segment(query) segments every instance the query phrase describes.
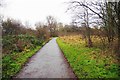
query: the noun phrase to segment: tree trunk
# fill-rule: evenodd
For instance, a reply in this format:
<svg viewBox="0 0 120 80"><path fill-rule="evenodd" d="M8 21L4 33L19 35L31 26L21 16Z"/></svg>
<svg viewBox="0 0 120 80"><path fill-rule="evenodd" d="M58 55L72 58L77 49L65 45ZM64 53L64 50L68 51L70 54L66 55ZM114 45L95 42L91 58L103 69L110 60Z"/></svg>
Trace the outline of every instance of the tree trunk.
<svg viewBox="0 0 120 80"><path fill-rule="evenodd" d="M119 0L118 7L118 53L120 57L120 2Z"/></svg>
<svg viewBox="0 0 120 80"><path fill-rule="evenodd" d="M92 45L93 47L91 38L90 34L91 36L90 31L90 27L86 27L87 32L86 30L87 34L87 45L88 47L92 47Z"/></svg>
<svg viewBox="0 0 120 80"><path fill-rule="evenodd" d="M94 46L92 44L91 35L91 31L89 26L89 22L88 13L88 9L86 9L86 27L87 37L88 41L87 39L88 43L87 46L90 47Z"/></svg>

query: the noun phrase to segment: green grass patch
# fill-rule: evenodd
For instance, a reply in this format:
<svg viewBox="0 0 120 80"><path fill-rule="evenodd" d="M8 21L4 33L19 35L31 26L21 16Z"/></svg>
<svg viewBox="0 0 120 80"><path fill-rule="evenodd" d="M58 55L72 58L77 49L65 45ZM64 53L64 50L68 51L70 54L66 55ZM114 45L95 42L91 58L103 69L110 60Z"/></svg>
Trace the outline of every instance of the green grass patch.
<svg viewBox="0 0 120 80"><path fill-rule="evenodd" d="M18 72L19 72L22 67L29 58L38 51L41 47L42 46L37 46L37 47L27 52L15 53L7 55L4 57L3 56L2 63L2 78L9 78L13 76Z"/></svg>
<svg viewBox="0 0 120 80"><path fill-rule="evenodd" d="M39 39L34 36L26 35L7 35L9 36L4 36L3 39L3 49L2 64L2 78L5 79L5 78L9 79L15 75L17 73L18 73L28 60L31 57L44 45L46 44L44 43L47 43L50 39L49 40L45 40L45 41Z"/></svg>
<svg viewBox="0 0 120 80"><path fill-rule="evenodd" d="M119 65L115 63L109 63L113 60L112 59L111 57L106 57L106 56L101 54L101 50L98 48L88 48L84 46L85 45L81 43L79 47L79 44L78 46L74 45L74 41L72 45L71 43L73 42L69 43L71 42L65 42L64 39L58 38L57 37L57 42L62 51L63 51L65 56L70 64L70 65L77 76L79 78L118 78L119 76L118 77L119 72L118 71L119 67L118 67Z"/></svg>

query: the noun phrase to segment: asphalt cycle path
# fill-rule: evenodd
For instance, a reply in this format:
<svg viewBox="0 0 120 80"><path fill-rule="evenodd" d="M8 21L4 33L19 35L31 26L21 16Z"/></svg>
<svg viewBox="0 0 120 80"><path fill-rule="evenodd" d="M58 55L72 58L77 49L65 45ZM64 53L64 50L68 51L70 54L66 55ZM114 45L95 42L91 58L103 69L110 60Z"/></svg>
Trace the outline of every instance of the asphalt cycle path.
<svg viewBox="0 0 120 80"><path fill-rule="evenodd" d="M16 76L16 78L76 78L76 77L71 68L69 65L69 64L66 60L58 45L56 41L56 38L54 38L51 40L42 47L35 55L31 57L29 61L21 70Z"/></svg>

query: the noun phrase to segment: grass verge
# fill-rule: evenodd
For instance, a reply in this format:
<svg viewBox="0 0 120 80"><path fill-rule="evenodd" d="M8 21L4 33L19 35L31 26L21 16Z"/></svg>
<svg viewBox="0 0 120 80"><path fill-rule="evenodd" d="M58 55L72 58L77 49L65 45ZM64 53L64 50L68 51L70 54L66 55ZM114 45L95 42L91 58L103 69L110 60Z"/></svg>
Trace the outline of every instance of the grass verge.
<svg viewBox="0 0 120 80"><path fill-rule="evenodd" d="M9 54L3 57L2 60L2 78L3 80L6 79L7 79L7 80L11 78L17 73L18 73L28 60L30 58L43 46L45 45L45 43L49 42L47 41L45 42L43 42L41 46L37 46L34 48L32 48L28 50L22 52L16 53L18 52L14 52L11 54Z"/></svg>
<svg viewBox="0 0 120 80"><path fill-rule="evenodd" d="M114 61L114 57L110 55L108 56L103 53L100 52L102 51L98 48L90 48L84 47L84 44L82 43L75 45L73 44L77 44L73 41L73 43L71 39L71 42L67 36L66 40L61 38L57 38L57 42L59 46L64 53L65 56L70 64L70 65L77 76L79 78L118 78L119 76L118 77L119 72L118 71L119 68L118 63L117 65Z"/></svg>

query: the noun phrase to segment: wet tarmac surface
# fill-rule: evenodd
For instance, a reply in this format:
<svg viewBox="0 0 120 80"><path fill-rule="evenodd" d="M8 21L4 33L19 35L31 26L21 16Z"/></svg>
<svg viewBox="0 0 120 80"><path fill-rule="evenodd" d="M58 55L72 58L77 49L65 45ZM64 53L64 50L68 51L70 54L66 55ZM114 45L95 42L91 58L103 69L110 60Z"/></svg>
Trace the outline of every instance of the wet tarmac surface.
<svg viewBox="0 0 120 80"><path fill-rule="evenodd" d="M64 57L63 54L58 46L58 44L56 42L56 38L54 38L51 40L37 52L21 70L16 76L16 78L75 78L75 74L73 72L71 68Z"/></svg>

